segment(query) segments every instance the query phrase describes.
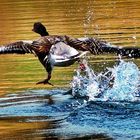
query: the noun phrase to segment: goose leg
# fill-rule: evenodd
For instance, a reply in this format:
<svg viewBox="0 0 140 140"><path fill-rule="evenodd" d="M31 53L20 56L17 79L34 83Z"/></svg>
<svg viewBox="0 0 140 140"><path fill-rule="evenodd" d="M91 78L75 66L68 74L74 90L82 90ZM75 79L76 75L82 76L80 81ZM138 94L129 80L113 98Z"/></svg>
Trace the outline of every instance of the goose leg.
<svg viewBox="0 0 140 140"><path fill-rule="evenodd" d="M51 78L51 73L52 72L48 73L48 77L45 79L36 83L37 84L45 84L54 85L49 82L49 81Z"/></svg>

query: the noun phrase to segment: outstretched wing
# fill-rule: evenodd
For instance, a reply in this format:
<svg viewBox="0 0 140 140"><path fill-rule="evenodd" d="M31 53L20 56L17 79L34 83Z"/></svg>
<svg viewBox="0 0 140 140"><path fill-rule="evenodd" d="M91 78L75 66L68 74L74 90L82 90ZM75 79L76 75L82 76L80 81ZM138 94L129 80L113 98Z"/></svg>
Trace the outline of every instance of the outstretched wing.
<svg viewBox="0 0 140 140"><path fill-rule="evenodd" d="M112 53L123 56L130 58L140 58L140 48L138 47L123 47L112 45L109 43L101 41L98 40L98 46L99 44L101 48L103 53Z"/></svg>
<svg viewBox="0 0 140 140"><path fill-rule="evenodd" d="M140 48L132 47L131 48L129 47L125 48L121 48L119 49L119 53L121 56L125 56L133 58L140 58Z"/></svg>
<svg viewBox="0 0 140 140"><path fill-rule="evenodd" d="M20 54L30 53L34 53L32 42L33 41L20 41L16 42L5 45L0 46L0 54L9 54L13 53Z"/></svg>
<svg viewBox="0 0 140 140"><path fill-rule="evenodd" d="M90 51L91 53L97 55L95 54L106 53L112 53L123 56L134 58L140 58L140 48L132 47L122 47L114 46L106 42L99 39L93 38L77 38L79 39L73 38L66 36L66 40L70 46L76 49L84 51Z"/></svg>

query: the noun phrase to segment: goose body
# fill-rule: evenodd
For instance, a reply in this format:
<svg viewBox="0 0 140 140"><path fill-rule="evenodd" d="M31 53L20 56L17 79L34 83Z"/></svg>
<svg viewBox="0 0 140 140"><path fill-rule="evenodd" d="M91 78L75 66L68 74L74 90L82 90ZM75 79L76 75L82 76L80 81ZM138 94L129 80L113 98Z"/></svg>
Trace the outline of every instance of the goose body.
<svg viewBox="0 0 140 140"><path fill-rule="evenodd" d="M75 49L69 46L62 42L60 42L56 44L51 47L49 55L46 56L44 60L46 59L50 59L49 60L53 66L64 67L69 66L75 63L75 61L79 60L82 56L86 54L88 52L81 52L81 53L79 52Z"/></svg>

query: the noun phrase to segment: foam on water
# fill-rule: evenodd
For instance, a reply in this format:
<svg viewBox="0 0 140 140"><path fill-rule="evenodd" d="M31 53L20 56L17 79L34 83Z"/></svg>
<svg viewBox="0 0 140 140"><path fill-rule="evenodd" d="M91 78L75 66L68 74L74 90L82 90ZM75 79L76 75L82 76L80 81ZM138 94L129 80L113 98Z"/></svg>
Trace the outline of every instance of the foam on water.
<svg viewBox="0 0 140 140"><path fill-rule="evenodd" d="M98 100L103 101L134 101L139 100L139 91L140 73L139 69L136 64L135 64L132 62L126 62L122 60L120 60L120 62L112 68L107 68L107 70L106 72L102 72L98 74L95 74L94 70L89 67L86 60L82 60L84 61L82 62L85 66L85 70L83 71L82 71L78 68L71 84L72 88L72 92L73 96L88 96L89 100L96 101Z"/></svg>

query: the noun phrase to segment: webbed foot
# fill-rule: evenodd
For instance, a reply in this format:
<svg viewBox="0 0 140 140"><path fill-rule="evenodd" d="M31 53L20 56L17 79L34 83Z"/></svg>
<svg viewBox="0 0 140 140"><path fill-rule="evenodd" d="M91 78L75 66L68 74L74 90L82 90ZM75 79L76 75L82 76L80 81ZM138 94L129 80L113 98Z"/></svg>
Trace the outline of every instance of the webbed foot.
<svg viewBox="0 0 140 140"><path fill-rule="evenodd" d="M45 79L36 83L37 84L48 84L53 86L53 84L52 84L47 80L49 79Z"/></svg>

